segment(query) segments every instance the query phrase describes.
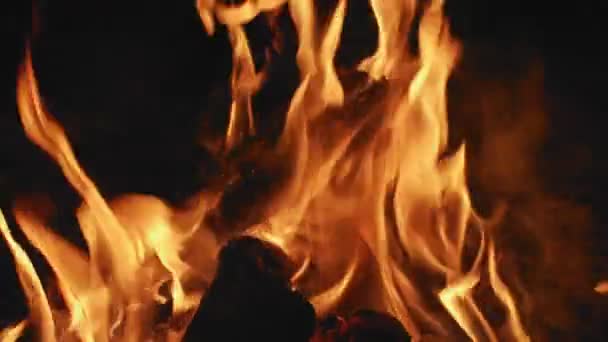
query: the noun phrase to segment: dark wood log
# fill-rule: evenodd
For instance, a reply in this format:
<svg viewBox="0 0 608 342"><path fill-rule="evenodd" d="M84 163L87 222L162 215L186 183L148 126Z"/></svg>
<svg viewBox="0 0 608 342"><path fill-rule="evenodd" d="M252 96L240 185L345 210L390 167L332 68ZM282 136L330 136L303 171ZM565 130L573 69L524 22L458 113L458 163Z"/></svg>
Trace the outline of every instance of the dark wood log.
<svg viewBox="0 0 608 342"><path fill-rule="evenodd" d="M315 312L311 304L300 294L292 288L289 279L295 270L294 266L283 252L269 243L250 237L240 237L229 242L220 252L218 270L216 276L204 298L188 329L184 338L185 342L206 341L309 341L315 329Z"/></svg>

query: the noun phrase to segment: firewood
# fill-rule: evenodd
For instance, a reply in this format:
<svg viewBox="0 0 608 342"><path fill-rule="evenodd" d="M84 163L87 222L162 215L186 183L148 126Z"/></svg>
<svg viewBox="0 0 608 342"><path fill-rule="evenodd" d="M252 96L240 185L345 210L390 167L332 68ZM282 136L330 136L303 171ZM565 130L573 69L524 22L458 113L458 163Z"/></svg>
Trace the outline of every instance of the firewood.
<svg viewBox="0 0 608 342"><path fill-rule="evenodd" d="M315 312L311 304L300 294L292 288L289 279L295 270L294 266L282 251L269 243L250 237L240 237L229 242L220 251L218 268L215 278L203 299L184 337L185 342L204 341L309 341L315 329Z"/></svg>

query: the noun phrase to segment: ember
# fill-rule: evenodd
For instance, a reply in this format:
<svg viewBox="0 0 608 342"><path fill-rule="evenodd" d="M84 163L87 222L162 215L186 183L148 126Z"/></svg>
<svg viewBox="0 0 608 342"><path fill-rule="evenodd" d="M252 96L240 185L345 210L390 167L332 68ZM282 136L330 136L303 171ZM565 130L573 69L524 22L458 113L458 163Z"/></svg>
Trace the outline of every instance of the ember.
<svg viewBox="0 0 608 342"><path fill-rule="evenodd" d="M289 279L296 270L287 257L281 250L269 244L253 238L245 237L229 242L220 252L217 275L201 302L198 310L185 336L183 341L250 341L254 340L267 341L308 341L314 332L315 313L313 308L304 297L292 289Z"/></svg>
<svg viewBox="0 0 608 342"><path fill-rule="evenodd" d="M348 320L334 316L330 316L321 322L312 342L338 342L342 341L365 342L379 341L394 342L398 342L409 341L410 339L404 328L398 320L388 315L370 311L360 311L351 316Z"/></svg>

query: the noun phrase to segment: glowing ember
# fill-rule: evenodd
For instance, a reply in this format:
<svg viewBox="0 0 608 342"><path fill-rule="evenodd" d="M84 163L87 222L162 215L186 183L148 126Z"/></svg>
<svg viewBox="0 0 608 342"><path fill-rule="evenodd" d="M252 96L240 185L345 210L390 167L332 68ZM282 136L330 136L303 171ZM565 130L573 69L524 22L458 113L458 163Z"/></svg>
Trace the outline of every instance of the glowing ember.
<svg viewBox="0 0 608 342"><path fill-rule="evenodd" d="M367 286L359 305L394 314L416 341L424 335L451 336L450 324L456 322L462 332L475 341L528 340L516 303L497 266L497 253L489 223L477 216L472 208L465 181L465 145L447 156L446 82L459 55L459 44L450 37L440 1L429 1L419 23L419 55L413 56L403 42L411 28L418 3L412 0L370 0L379 27L378 48L374 55L362 62L358 68L369 75L368 88L383 87L364 112L346 117L345 109L357 96L344 91L333 64L340 37L348 1L339 0L328 22L319 19L312 0L257 0L234 6L200 0L198 8L208 33L214 33L214 17L227 26L233 48L232 103L225 141L226 153L240 145L246 136L256 135L251 98L264 81L264 73L256 71L243 25L257 16L287 5L299 38L297 57L301 82L291 100L280 139L268 154L285 165L289 175L265 206L265 223L250 227L248 233L280 246L301 267L292 278L293 285L305 293L321 317L352 299L354 287ZM43 107L29 52L18 79L18 102L22 123L28 137L53 158L84 201L77 215L89 251L81 251L46 227L42 220L19 205L14 209L18 224L33 246L41 252L52 268L67 310L68 321L49 304L35 269L2 220L0 227L15 259L20 280L28 298L31 316L27 321L36 327L42 341L61 340L68 336L85 341L142 341L153 337L155 310L167 300L160 288L169 283L173 317L195 310L205 289L185 287L187 280L198 279L208 283L213 276L219 242L202 220L218 194L203 194L198 208L180 213L155 197L132 195L108 204L78 162L62 128ZM481 302L472 294L482 281L488 282L496 300L502 304L506 317L499 323L487 320ZM183 249L196 240L199 252L192 260L184 259ZM23 329L25 322L1 333L6 340L14 339ZM186 330L184 326L163 336L167 340L179 340ZM358 274L375 273L364 281ZM433 280L420 281L421 274Z"/></svg>

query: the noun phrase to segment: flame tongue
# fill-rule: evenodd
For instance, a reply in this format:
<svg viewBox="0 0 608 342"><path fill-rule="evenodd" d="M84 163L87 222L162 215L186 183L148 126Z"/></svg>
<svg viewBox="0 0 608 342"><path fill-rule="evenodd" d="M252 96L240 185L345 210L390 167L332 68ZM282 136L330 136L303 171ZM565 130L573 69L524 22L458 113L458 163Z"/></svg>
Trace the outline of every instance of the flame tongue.
<svg viewBox="0 0 608 342"><path fill-rule="evenodd" d="M407 58L407 45L403 43L404 39L408 36L410 27L417 4L416 0L369 0L377 20L379 28L378 47L375 54L361 63L360 69L367 71L371 78L377 79L384 77L393 77L401 72L405 71L404 62Z"/></svg>
<svg viewBox="0 0 608 342"><path fill-rule="evenodd" d="M21 77L18 81L18 104L24 129L29 138L49 154L58 163L69 182L80 194L83 198L87 207L91 208L91 216L82 222L84 235L90 244L99 243L103 245L100 250L111 255L109 261L131 264L127 268L136 269L135 264L140 261L130 240L92 181L82 170L61 127L50 117L46 114L40 98L29 52L28 53ZM134 275L128 273L124 274L120 273L113 275L117 285L127 291L131 282L129 278Z"/></svg>
<svg viewBox="0 0 608 342"><path fill-rule="evenodd" d="M38 326L38 332L39 336L42 341L55 341L55 326L50 307L45 293L43 287L31 261L24 250L14 239L3 215L0 211L0 231L7 242L10 250L14 257L17 268L17 273L22 284L27 298L29 302L31 321ZM2 332L0 336L10 339L17 340L18 336L23 330L23 324L18 325Z"/></svg>
<svg viewBox="0 0 608 342"><path fill-rule="evenodd" d="M321 316L361 296L354 285L366 286L365 304L394 314L416 340L428 332L441 336L456 334L449 328L455 321L462 333L475 341L528 340L513 297L499 274L496 248L486 222L474 215L465 182L465 146L445 158L447 140L446 83L459 54L459 45L448 35L440 1L431 1L425 9L419 27L419 56L410 55L404 38L410 31L419 1L370 0L379 28L378 49L358 67L369 75L371 86L354 95L344 90L333 65L339 43L348 1L339 0L326 24L319 22L313 1L262 0L246 2L239 6L228 6L212 0L199 0L197 5L208 33L214 32L214 16L228 28L233 47L232 102L225 146L230 151L256 132L251 98L264 81L264 72L256 71L243 25L256 16L287 4L298 35L297 62L302 80L290 103L282 135L271 153L277 160L288 164L288 179L269 201L265 225L251 227L250 233L275 243L302 265L291 280L307 294ZM187 292L181 281L196 270L215 264L216 240L202 227L197 233L192 231L193 220L177 220L177 213L155 197L132 195L109 205L78 162L60 125L43 109L29 52L18 82L18 102L22 123L28 137L53 158L85 203L76 215L89 249L87 255L49 230L39 218L18 205L15 210L16 219L30 242L45 256L54 272L69 313L69 327L60 327L30 260L13 238L5 222L0 222L1 231L17 261L17 269L31 304L32 321L38 324L43 341L55 341L56 329L67 331L86 341L141 341L149 337L159 296L160 285L170 280L174 314L194 308L202 291ZM490 324L472 293L486 275L497 300L503 304L507 317L501 327ZM194 265L182 259L182 248L206 235L209 251L201 251ZM422 288L415 269L439 278ZM186 216L200 219L210 199L203 195L202 206ZM465 264L465 241L474 249L474 262ZM365 105L358 106L359 96L374 94ZM21 327L4 331L2 336L17 335ZM354 108L365 115L347 115L343 112ZM165 339L179 339L182 332L177 332ZM443 306L442 312L432 308L435 303ZM372 275L366 280L358 275L364 272Z"/></svg>
<svg viewBox="0 0 608 342"><path fill-rule="evenodd" d="M69 323L58 332L58 336L73 334L83 341L107 341L111 339L138 341L149 337L158 300L157 292L161 283L170 280L173 309L176 313L191 309L196 303L200 294L192 293L186 296L181 284L182 278L190 273L190 268L179 256L184 240L192 236L191 227L180 227L174 220L174 212L159 199L148 196L131 196L109 205L101 195L93 182L81 168L61 127L45 111L40 98L29 52L18 81L18 103L22 122L26 133L30 139L48 153L60 166L66 178L82 197L85 202L77 214L80 227L88 246L88 256L44 226L43 222L25 207L18 204L15 209L16 219L32 245L42 253L55 273L60 290L69 313ZM8 242L15 257L23 285L32 300L32 319L41 324L40 329L43 341L55 341L55 319L33 267L4 223L2 233ZM190 214L199 217L199 207ZM187 216L181 215L181 221L188 221Z"/></svg>

